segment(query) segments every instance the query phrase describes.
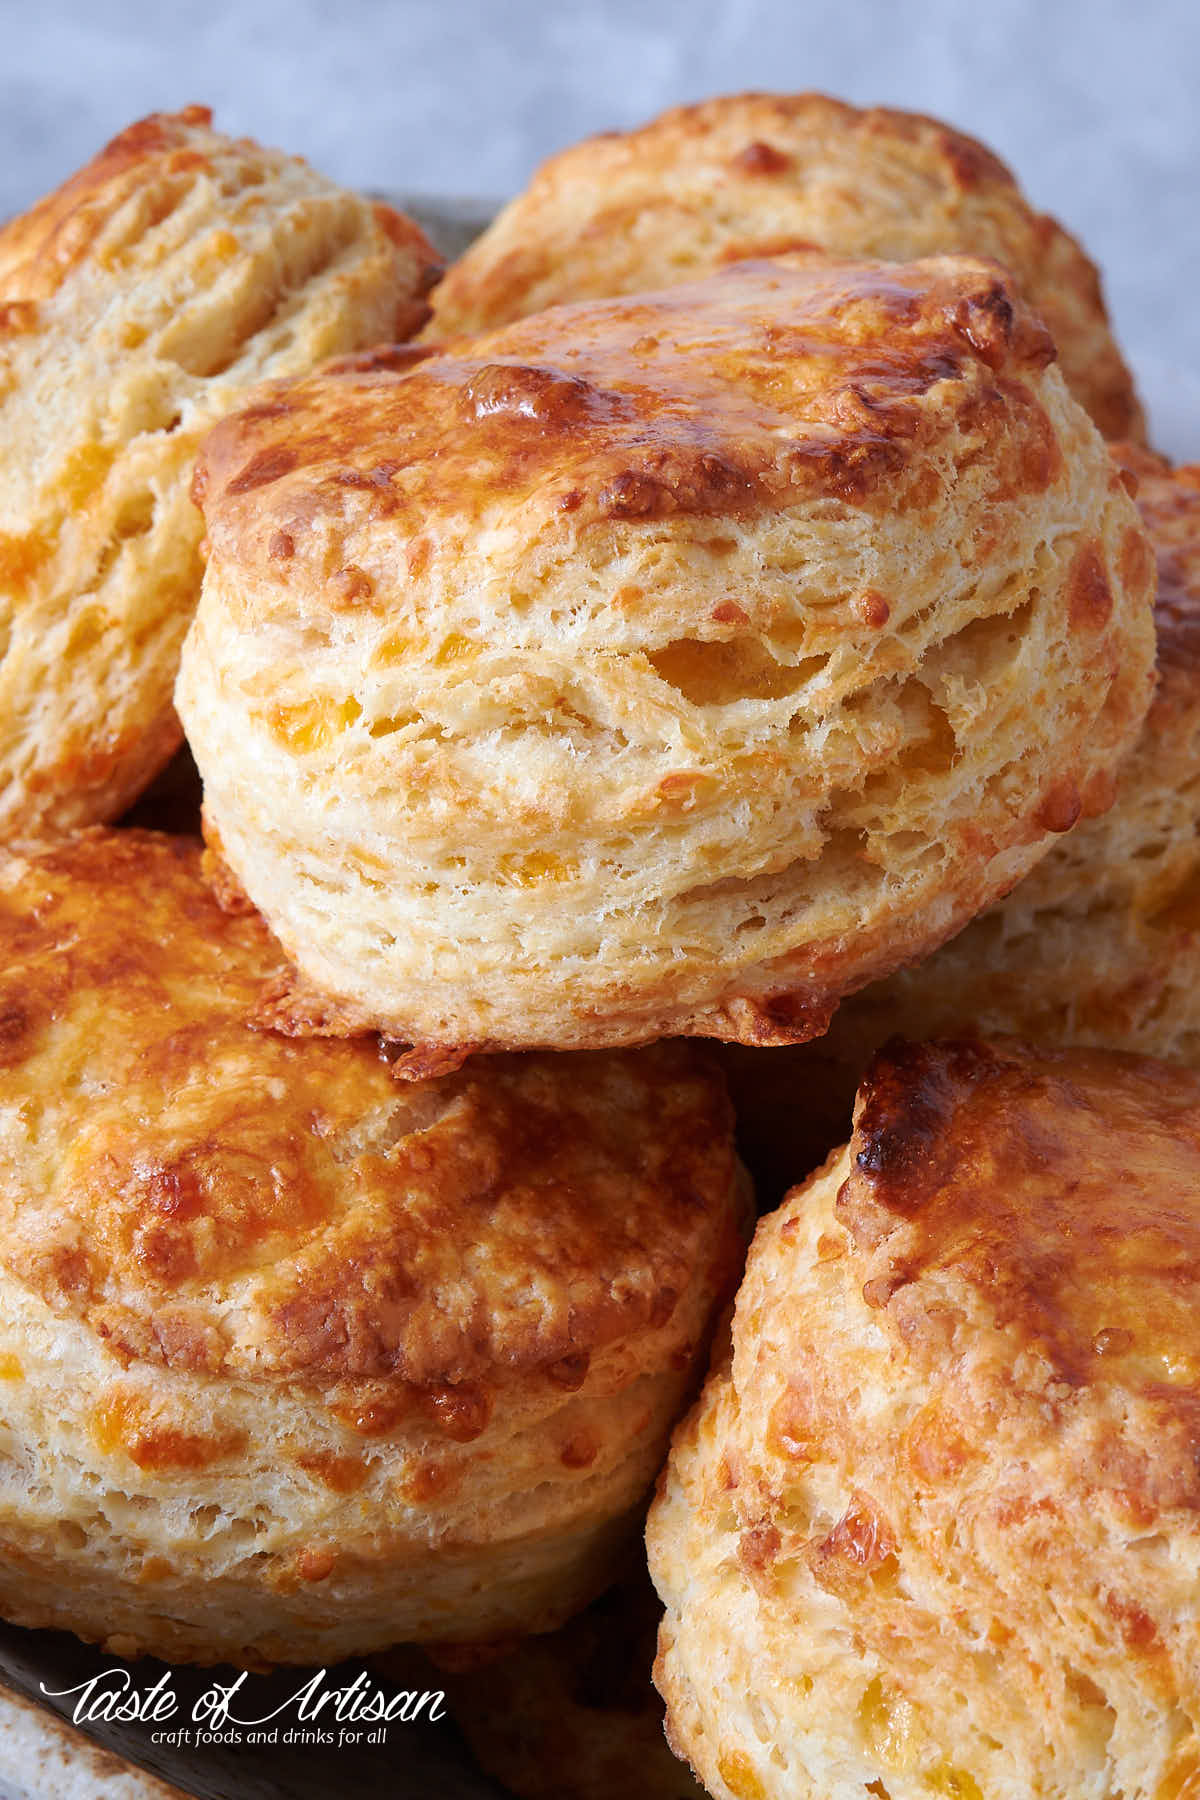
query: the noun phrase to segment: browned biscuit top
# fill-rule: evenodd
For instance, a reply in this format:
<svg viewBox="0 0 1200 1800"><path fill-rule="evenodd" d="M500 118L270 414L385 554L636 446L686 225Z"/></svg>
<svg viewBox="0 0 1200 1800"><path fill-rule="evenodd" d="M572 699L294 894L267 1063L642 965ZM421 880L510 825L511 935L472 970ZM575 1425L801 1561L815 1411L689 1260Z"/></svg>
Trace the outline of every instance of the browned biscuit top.
<svg viewBox="0 0 1200 1800"><path fill-rule="evenodd" d="M321 607L385 608L398 585L456 552L464 530L513 526L557 540L611 524L643 527L681 516L737 518L821 499L889 512L929 501L928 447L956 435L995 459L996 500L1048 487L1060 455L1045 413L1025 382L1054 359L1053 343L993 264L936 257L909 266L795 257L735 266L717 276L662 293L562 307L421 359L414 351L349 358L305 380L279 385L212 431L199 458L195 494L205 513L214 557L260 577L259 603L272 585L296 597L301 582L318 580Z"/></svg>
<svg viewBox="0 0 1200 1800"><path fill-rule="evenodd" d="M296 1378L319 1385L388 1377L430 1392L443 1410L476 1406L490 1379L538 1369L569 1388L582 1380L590 1353L665 1322L698 1274L727 1282L739 1253L727 1100L719 1076L689 1048L665 1044L641 1053L479 1058L463 1073L415 1085L395 1082L374 1038L295 1041L255 1028L256 1003L284 965L258 915L223 913L199 876L200 845L133 831L84 833L61 845L5 856L0 873L0 1261L59 1313L84 1319L122 1357L256 1378Z"/></svg>
<svg viewBox="0 0 1200 1800"><path fill-rule="evenodd" d="M968 253L1001 261L1056 337L1067 381L1107 437L1143 438L1144 422L1133 384L1109 329L1098 272L1072 235L1029 203L1005 165L980 142L933 118L882 107L859 109L819 93L750 93L726 95L669 110L638 129L592 136L555 154L449 271L434 297L430 337L462 336L568 301L647 290L705 275L731 261L804 250L907 261L937 253Z"/></svg>
<svg viewBox="0 0 1200 1800"><path fill-rule="evenodd" d="M671 108L637 131L602 133L588 142L621 141L630 144L640 138L654 138L674 134L699 140L721 131L728 116L735 111L748 127L754 123L767 132L797 123L855 130L866 138L877 137L917 146L935 163L945 182L965 192L991 183L1015 188L1014 176L1004 163L982 142L932 116L880 106L860 108L815 90L798 93L750 92L694 102ZM752 140L732 159L735 173L768 179L789 174L793 160L776 145Z"/></svg>
<svg viewBox="0 0 1200 1800"><path fill-rule="evenodd" d="M727 1353L718 1358L699 1404L679 1427L646 1531L651 1573L666 1607L654 1677L667 1703L667 1731L715 1794L789 1800L881 1794L1068 1798L1091 1782L1097 1795L1183 1796L1197 1779L1197 1591L1200 1554L1200 1072L1101 1049L1048 1050L1016 1038L915 1041L892 1038L863 1078L851 1141L760 1223L734 1310Z"/></svg>
<svg viewBox="0 0 1200 1800"><path fill-rule="evenodd" d="M0 298L31 301L54 294L72 269L83 261L104 224L119 203L130 195L152 162L163 176L193 172L204 165L204 155L192 145L211 127L212 113L208 107L192 105L175 114L152 114L127 127L70 178L0 230ZM15 320L0 320L11 328Z"/></svg>
<svg viewBox="0 0 1200 1800"><path fill-rule="evenodd" d="M1200 1505L1200 1476L1190 1450L1200 1425L1200 1086L1195 1072L1145 1059L1092 1050L1044 1051L1013 1040L908 1044L897 1040L877 1055L860 1089L848 1176L838 1193L837 1212L856 1246L867 1304L933 1377L935 1392L953 1391L961 1404L1027 1389L1044 1406L1071 1408L1086 1400L1097 1423L1089 1458L1125 1455L1130 1493L1148 1482L1156 1503Z"/></svg>
<svg viewBox="0 0 1200 1800"><path fill-rule="evenodd" d="M430 314L424 297L441 263L415 224L327 180L302 160L213 130L207 108L191 107L134 123L54 192L0 230L0 764L0 839L41 836L119 817L167 762L182 740L171 692L202 579L201 522L188 496L196 449L205 432L262 379L309 371L333 355L414 332Z"/></svg>
<svg viewBox="0 0 1200 1800"><path fill-rule="evenodd" d="M665 231L691 212L698 239L688 246L688 274L702 273L703 265L810 249L848 250L851 246L763 230L758 213L773 191L803 179L806 162L822 139L858 143L866 169L876 154L918 177L927 195L977 196L996 187L1009 202L1018 192L1010 170L981 142L932 117L881 107L861 109L816 91L794 94L752 92L718 97L669 109L636 130L596 133L547 160L509 211L528 208L527 229L496 256L484 254L495 227L450 268L434 304L438 329L472 329L472 319L518 316L536 309L541 288L562 277L563 246L544 225L563 225L554 212L574 197L583 220L577 255L563 298L604 291L605 248L619 263L622 239L637 238L638 203L645 207L649 183L661 185L649 204L671 200ZM679 173L717 158L706 194L691 196ZM1051 219L1037 218L1047 239L1060 231ZM585 254L592 247L597 267Z"/></svg>
<svg viewBox="0 0 1200 1800"><path fill-rule="evenodd" d="M211 132L212 113L207 106L191 105L174 114L154 113L127 127L63 184L0 230L0 304L0 332L30 328L33 304L54 294L74 269L86 260L96 240L118 209L142 190L160 219L201 174L218 175L217 162L228 164L232 153L240 152L248 169L270 156L250 139L232 141ZM379 204L374 210L378 222L394 243L424 257L428 267L427 287L440 273L440 260L415 223L392 208Z"/></svg>

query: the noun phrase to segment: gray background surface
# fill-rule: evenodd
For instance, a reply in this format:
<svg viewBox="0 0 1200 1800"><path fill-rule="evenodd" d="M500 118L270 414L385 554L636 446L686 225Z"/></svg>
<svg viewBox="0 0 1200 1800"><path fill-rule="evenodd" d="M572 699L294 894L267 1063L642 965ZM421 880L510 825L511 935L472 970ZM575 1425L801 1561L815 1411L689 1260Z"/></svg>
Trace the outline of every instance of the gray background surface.
<svg viewBox="0 0 1200 1800"><path fill-rule="evenodd" d="M86 4L84 0L0 0L0 216L20 209L75 167L127 121L149 110L203 99L215 107L219 124L304 153L325 171L350 183L420 193L502 198L520 186L541 156L589 131L639 122L669 103L738 87L822 88L857 102L881 101L933 112L981 136L1013 165L1033 199L1072 226L1102 266L1117 329L1149 396L1158 441L1181 455L1200 456L1200 7L1197 0L765 0L508 0L349 0L241 0L184 8L147 0Z"/></svg>

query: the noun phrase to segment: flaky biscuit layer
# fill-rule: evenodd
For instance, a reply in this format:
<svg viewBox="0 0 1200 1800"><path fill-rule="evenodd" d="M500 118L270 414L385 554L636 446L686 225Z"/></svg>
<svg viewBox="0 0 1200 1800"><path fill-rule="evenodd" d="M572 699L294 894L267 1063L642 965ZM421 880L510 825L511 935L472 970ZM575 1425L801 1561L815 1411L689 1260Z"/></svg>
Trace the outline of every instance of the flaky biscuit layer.
<svg viewBox="0 0 1200 1800"><path fill-rule="evenodd" d="M421 297L438 265L433 252L411 221L335 186L300 160L215 133L202 107L132 125L62 187L0 231L0 837L61 829L118 816L181 741L171 699L179 652L200 589L202 524L188 493L196 445L257 378L303 373L328 356L414 330L427 313Z"/></svg>
<svg viewBox="0 0 1200 1800"><path fill-rule="evenodd" d="M896 1047L877 1059L863 1084L852 1142L760 1225L732 1321L732 1346L717 1360L701 1402L678 1432L647 1532L652 1573L666 1606L655 1676L668 1704L668 1733L717 1800L838 1800L883 1791L893 1799L1162 1800L1200 1779L1200 1658L1195 1599L1200 1572L1200 1483L1194 1451L1200 1415L1200 1078L1147 1059L976 1042Z"/></svg>
<svg viewBox="0 0 1200 1800"><path fill-rule="evenodd" d="M305 1025L372 1026L415 1044L586 1047L688 1032L770 1044L817 1034L841 995L936 945L1031 868L1057 833L1110 800L1112 767L1131 742L1150 698L1152 558L1136 515L1098 436L1051 366L1050 340L992 266L955 258L906 267L799 260L752 264L653 296L560 308L439 356L369 356L265 392L207 440L196 478L211 545L201 606L186 648L177 699L204 779L211 840L297 964L307 989L293 1003Z"/></svg>
<svg viewBox="0 0 1200 1800"><path fill-rule="evenodd" d="M916 1039L973 1027L987 1034L1018 1033L1052 1045L1089 1044L1200 1064L1200 467L1173 468L1146 452L1127 445L1112 448L1117 463L1137 485L1137 502L1155 549L1158 567L1156 694L1140 736L1118 771L1116 799L1109 811L1072 829L1016 888L932 956L845 1001L819 1044L775 1052L731 1049L725 1060L748 1158L773 1194L821 1159L848 1129L855 1088L874 1051L896 1031Z"/></svg>
<svg viewBox="0 0 1200 1800"><path fill-rule="evenodd" d="M483 1639L554 1627L607 1582L691 1385L710 1322L740 1270L743 1216L723 1087L711 1067L678 1047L587 1058L477 1059L468 1072L414 1085L397 1082L374 1039L292 1041L256 1027L258 995L279 974L279 952L255 915L222 913L199 875L200 845L133 831L90 833L0 862L0 1613L22 1624L65 1627L120 1652L206 1661L325 1661L403 1640Z"/></svg>
<svg viewBox="0 0 1200 1800"><path fill-rule="evenodd" d="M449 272L434 298L434 318L426 335L436 338L486 330L564 301L643 291L708 274L731 260L809 248L840 255L905 261L940 253L969 253L999 260L1052 330L1068 384L1107 437L1141 437L1144 423L1131 376L1111 335L1097 271L1078 243L1051 218L1032 209L1007 168L985 146L935 119L884 108L861 110L825 96L750 93L672 109L638 130L593 137L552 157Z"/></svg>

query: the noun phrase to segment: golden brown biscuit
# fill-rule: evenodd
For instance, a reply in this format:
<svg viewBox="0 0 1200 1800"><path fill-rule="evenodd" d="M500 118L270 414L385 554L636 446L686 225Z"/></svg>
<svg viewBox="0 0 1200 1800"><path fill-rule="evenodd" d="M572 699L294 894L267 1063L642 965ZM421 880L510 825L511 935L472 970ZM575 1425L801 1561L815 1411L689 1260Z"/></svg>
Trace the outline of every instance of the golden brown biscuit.
<svg viewBox="0 0 1200 1800"><path fill-rule="evenodd" d="M807 248L841 255L907 261L939 253L968 253L1002 262L1054 335L1067 383L1108 437L1141 437L1145 426L1131 378L1110 331L1097 271L1077 242L1052 219L1033 210L1007 168L983 145L934 119L878 107L863 111L824 96L750 93L672 109L639 130L590 138L550 159L451 270L433 298L434 318L426 336L484 331L560 302L643 291L706 275L731 260Z"/></svg>
<svg viewBox="0 0 1200 1800"><path fill-rule="evenodd" d="M727 1050L722 1056L737 1108L743 1153L772 1200L798 1171L815 1165L847 1132L856 1085L874 1050L896 1031L916 1039L975 1027L986 1034L1019 1033L1052 1045L1087 1044L1144 1053L1200 1066L1200 466L1176 467L1126 444L1112 450L1120 466L1138 482L1137 501L1158 556L1158 689L1138 742L1120 768L1116 801L1107 813L1068 832L1016 889L927 960L867 988L842 1005L821 1043L786 1051Z"/></svg>
<svg viewBox="0 0 1200 1800"><path fill-rule="evenodd" d="M377 1027L414 1044L584 1047L695 1033L770 1044L819 1033L839 995L930 949L1021 876L1073 820L1109 802L1112 765L1131 743L1150 697L1152 559L1134 510L1098 436L1051 366L1050 341L989 264L946 258L919 265L750 263L664 294L563 308L400 369L368 357L273 390L211 434L197 469L211 552L176 697L202 774L213 840L337 1025Z"/></svg>
<svg viewBox="0 0 1200 1800"><path fill-rule="evenodd" d="M254 1029L255 998L279 970L278 951L254 914L223 914L199 876L200 845L139 832L91 831L51 849L6 856L0 877L0 1612L22 1625L66 1627L119 1653L192 1660L326 1662L403 1639L483 1639L554 1627L607 1583L702 1357L710 1320L740 1271L742 1210L721 1078L697 1053L667 1046L635 1054L476 1060L466 1073L411 1086L395 1081L375 1039L296 1041Z"/></svg>
<svg viewBox="0 0 1200 1800"><path fill-rule="evenodd" d="M717 1800L849 1800L866 1792L901 1800L1184 1796L1200 1779L1200 1469L1200 1076L1159 1062L1097 1051L1043 1052L1017 1042L976 1042L892 1046L866 1076L851 1143L760 1226L733 1318L732 1341L676 1441L649 1523L650 1568L666 1606L655 1676L668 1704L668 1731Z"/></svg>
<svg viewBox="0 0 1200 1800"><path fill-rule="evenodd" d="M325 357L413 330L428 313L421 297L438 265L433 251L411 221L339 188L296 159L212 132L207 108L193 107L175 115L155 115L129 128L57 191L0 231L0 837L114 818L132 801L180 742L171 694L181 645L199 591L201 522L187 493L198 440L258 377L304 373Z"/></svg>

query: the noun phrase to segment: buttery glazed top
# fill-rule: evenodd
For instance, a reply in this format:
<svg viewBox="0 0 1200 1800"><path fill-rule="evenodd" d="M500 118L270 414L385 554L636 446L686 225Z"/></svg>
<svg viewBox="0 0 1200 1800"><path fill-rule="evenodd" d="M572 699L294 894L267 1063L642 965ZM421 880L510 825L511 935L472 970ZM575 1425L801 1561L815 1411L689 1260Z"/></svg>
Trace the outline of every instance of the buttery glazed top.
<svg viewBox="0 0 1200 1800"><path fill-rule="evenodd" d="M1189 1504L1200 1504L1200 1477L1190 1450L1200 1434L1200 1076L1194 1070L1100 1050L1044 1051L1013 1040L908 1044L896 1039L876 1057L860 1089L848 1176L838 1193L837 1210L859 1253L864 1299L941 1386L963 1385L964 1350L993 1371L992 1390L1027 1380L1030 1367L1043 1369L1041 1392L1109 1394L1121 1419L1131 1396L1151 1410L1161 1433L1155 1452L1159 1482Z"/></svg>
<svg viewBox="0 0 1200 1800"><path fill-rule="evenodd" d="M251 139L231 140L211 132L211 109L193 104L174 114L155 113L129 126L56 190L0 230L0 344L6 330L32 329L36 316L36 302L54 295L75 267L86 261L95 241L114 214L142 190L158 186L154 204L169 209L173 183L180 193L201 174L221 179L221 167L239 154L251 168L261 162L264 153ZM427 264L426 288L435 280L442 264L416 224L391 208L377 204L374 216L393 242L414 252ZM429 309L407 302L397 319L396 334L400 338L417 327Z"/></svg>
<svg viewBox="0 0 1200 1800"><path fill-rule="evenodd" d="M590 1353L666 1322L689 1285L731 1281L741 1250L728 1105L718 1074L692 1049L670 1043L636 1053L479 1058L464 1073L413 1085L394 1081L376 1039L294 1041L255 1027L255 1008L283 961L257 914L223 912L200 878L200 845L140 831L96 832L0 861L0 1262L58 1313L83 1319L119 1357L245 1377L372 1385L421 1389L440 1416L477 1401L489 1378L539 1370L568 1388L581 1383Z"/></svg>
<svg viewBox="0 0 1200 1800"><path fill-rule="evenodd" d="M449 271L432 298L434 317L426 336L443 338L486 330L566 301L639 293L704 276L730 261L804 250L908 262L930 255L963 253L997 259L1052 330L1068 384L1106 436L1143 439L1145 427L1130 375L1110 334L1097 270L1071 235L1029 203L1006 168L984 145L935 119L885 108L858 109L819 93L783 94L751 92L671 109L639 129L590 137L552 156Z"/></svg>
<svg viewBox="0 0 1200 1800"><path fill-rule="evenodd" d="M526 541L573 544L593 530L655 529L670 521L737 519L825 498L881 512L917 502L929 447L961 433L983 441L995 461L997 498L1047 487L1059 454L1043 410L1026 383L1055 358L1052 340L993 265L967 258L935 258L908 266L793 257L741 264L709 279L651 295L563 306L436 354L407 350L343 359L308 379L278 384L213 430L201 451L194 490L208 526L212 568L235 567L241 606L263 615L310 584L321 609L392 610L416 576L453 580L462 539L481 530L516 532Z"/></svg>

